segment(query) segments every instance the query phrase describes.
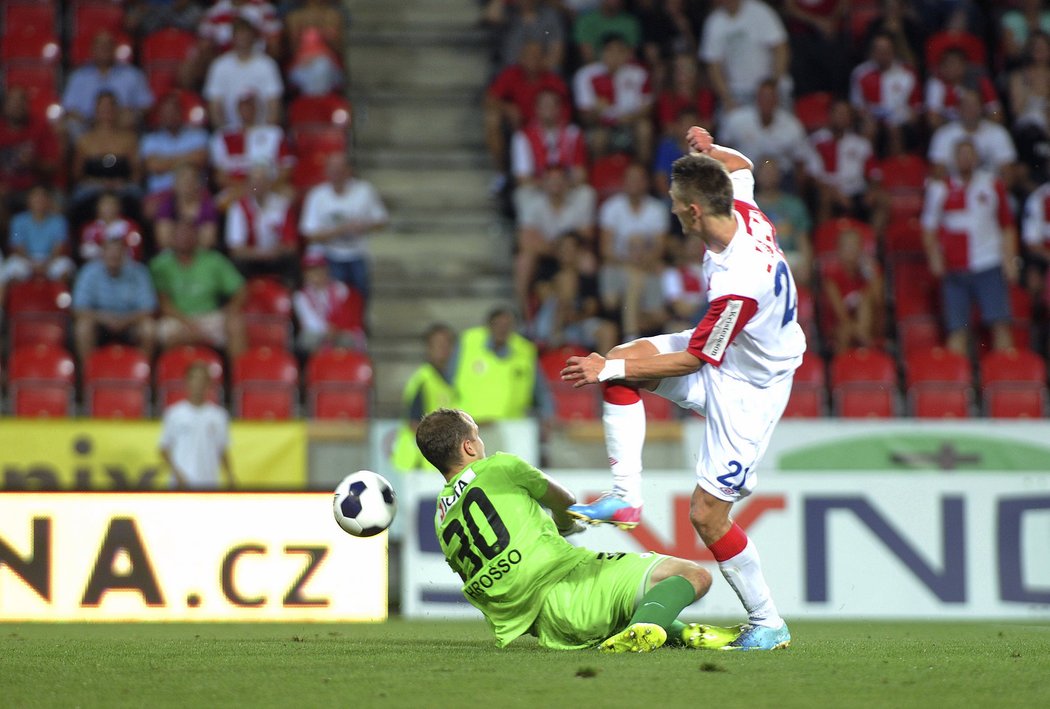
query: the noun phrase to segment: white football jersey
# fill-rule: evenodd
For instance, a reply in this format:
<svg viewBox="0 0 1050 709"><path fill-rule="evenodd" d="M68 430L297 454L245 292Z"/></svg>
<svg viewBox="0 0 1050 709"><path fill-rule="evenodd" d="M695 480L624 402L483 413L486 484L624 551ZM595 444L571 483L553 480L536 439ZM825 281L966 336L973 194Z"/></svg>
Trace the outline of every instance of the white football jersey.
<svg viewBox="0 0 1050 709"><path fill-rule="evenodd" d="M738 170L731 174L734 187L734 212L738 229L729 244L720 254L708 249L704 257L704 272L708 286L709 310L693 332L688 351L706 363L719 368L725 374L762 388L790 376L799 365L806 347L805 336L796 319L797 293L794 280L783 254L776 242L774 226L753 201L754 180L750 170Z"/></svg>

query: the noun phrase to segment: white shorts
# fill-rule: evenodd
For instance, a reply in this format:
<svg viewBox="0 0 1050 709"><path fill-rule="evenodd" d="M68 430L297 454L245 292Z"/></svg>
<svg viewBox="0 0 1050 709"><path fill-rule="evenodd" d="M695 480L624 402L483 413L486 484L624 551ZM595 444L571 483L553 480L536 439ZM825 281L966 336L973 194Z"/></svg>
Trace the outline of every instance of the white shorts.
<svg viewBox="0 0 1050 709"><path fill-rule="evenodd" d="M763 388L724 374L719 368L706 364L696 372L685 376L661 379L654 392L684 408L695 411L706 418L705 434L698 455L696 467L697 485L718 499L734 502L750 494L757 487L758 477L756 467L768 445L774 428L785 409L790 395L793 375ZM685 351L694 330L684 331L647 338L661 353Z"/></svg>

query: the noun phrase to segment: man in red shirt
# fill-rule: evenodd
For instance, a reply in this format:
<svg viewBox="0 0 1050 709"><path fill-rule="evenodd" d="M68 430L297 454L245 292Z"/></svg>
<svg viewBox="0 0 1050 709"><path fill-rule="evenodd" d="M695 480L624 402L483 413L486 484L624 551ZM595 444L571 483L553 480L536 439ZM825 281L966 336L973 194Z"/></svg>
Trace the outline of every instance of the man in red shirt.
<svg viewBox="0 0 1050 709"><path fill-rule="evenodd" d="M552 91L563 98L563 120L568 121L571 106L568 87L557 73L544 68L543 45L538 42L529 42L523 45L519 63L510 66L500 72L487 90L484 109L486 144L496 169L502 174L507 171L507 135L533 122L537 96L543 91Z"/></svg>

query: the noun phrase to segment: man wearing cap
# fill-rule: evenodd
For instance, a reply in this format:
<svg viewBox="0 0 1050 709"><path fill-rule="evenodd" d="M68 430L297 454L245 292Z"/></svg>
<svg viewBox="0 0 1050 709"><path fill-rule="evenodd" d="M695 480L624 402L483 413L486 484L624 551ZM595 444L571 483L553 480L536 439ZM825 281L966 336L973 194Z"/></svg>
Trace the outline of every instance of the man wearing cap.
<svg viewBox="0 0 1050 709"><path fill-rule="evenodd" d="M277 125L257 122L257 100L254 91L248 90L240 94L237 102L238 124L227 126L214 132L209 143L210 162L215 172L216 183L224 190L217 196L217 200L227 206L243 194L247 176L253 165L264 164L272 166L276 171L276 184L280 187L288 184L295 159L282 128Z"/></svg>
<svg viewBox="0 0 1050 709"><path fill-rule="evenodd" d="M331 280L328 270L328 263L323 251L315 247L307 251L302 260L304 287L293 294L293 304L300 329L298 344L302 351L310 353L324 346L347 347L363 350L367 346L363 323L363 303L360 294L343 283Z"/></svg>
<svg viewBox="0 0 1050 709"><path fill-rule="evenodd" d="M238 99L247 92L255 92L258 114L267 123L278 123L280 102L284 89L279 67L272 58L256 48L257 28L247 19L239 17L233 21L233 37L232 48L215 59L209 67L203 91L204 98L208 101L209 117L214 128L219 129L228 125L239 126L242 122L237 107Z"/></svg>
<svg viewBox="0 0 1050 709"><path fill-rule="evenodd" d="M103 241L101 258L89 262L82 267L74 284L72 304L76 352L83 366L101 339L137 345L150 357L154 346L154 326L153 315L157 305L157 299L147 266L126 257L126 244L122 234L114 233Z"/></svg>

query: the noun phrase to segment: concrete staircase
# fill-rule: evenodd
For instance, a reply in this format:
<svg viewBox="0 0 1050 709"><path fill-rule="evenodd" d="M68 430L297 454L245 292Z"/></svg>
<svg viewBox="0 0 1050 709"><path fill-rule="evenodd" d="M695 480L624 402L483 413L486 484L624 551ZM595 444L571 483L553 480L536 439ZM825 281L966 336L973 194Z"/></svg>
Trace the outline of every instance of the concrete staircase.
<svg viewBox="0 0 1050 709"><path fill-rule="evenodd" d="M378 416L397 416L402 386L423 358L421 333L434 321L445 321L458 330L481 323L489 307L510 300L510 239L487 192L491 169L483 145L481 102L489 71L485 32L477 28L478 4L475 0L354 0L348 3L351 19L347 56L354 116L354 159L359 175L375 184L391 212L391 228L373 237L373 294L370 306L371 352L375 367Z"/></svg>

